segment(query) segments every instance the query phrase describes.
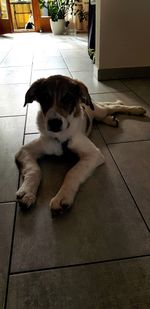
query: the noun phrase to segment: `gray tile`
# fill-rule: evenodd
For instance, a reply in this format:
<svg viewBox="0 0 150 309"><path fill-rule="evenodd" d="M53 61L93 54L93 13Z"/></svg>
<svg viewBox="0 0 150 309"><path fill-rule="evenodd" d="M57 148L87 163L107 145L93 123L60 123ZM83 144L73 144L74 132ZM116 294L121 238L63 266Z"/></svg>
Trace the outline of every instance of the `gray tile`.
<svg viewBox="0 0 150 309"><path fill-rule="evenodd" d="M72 74L73 78L77 79L83 82L88 88L90 93L96 93L119 92L119 91L121 92L128 91L128 90L121 82L117 80L113 81L107 81L101 82L97 80L94 76L94 74L87 74L87 72L73 72Z"/></svg>
<svg viewBox="0 0 150 309"><path fill-rule="evenodd" d="M36 206L25 213L18 209L16 224L12 263L11 271L13 272L59 266L90 262L109 259L119 258L150 253L150 248L149 244L150 238L147 228L142 219L106 147L103 143L96 128L92 135L92 139L102 150L106 158L106 162L103 166L99 167L89 179L81 188L75 200L74 206L70 212L62 217L56 219L52 219L49 209L49 201L59 189L67 169L71 166L72 162L71 157L63 158L58 158L48 157L43 159L41 163L43 177L40 188Z"/></svg>
<svg viewBox="0 0 150 309"><path fill-rule="evenodd" d="M107 308L116 309L129 309L133 308L142 309L150 309L150 266L150 257L144 257L146 258L128 260L113 262L91 265L72 267L47 271L30 273L10 276L10 281L8 295L8 302L7 309L32 309L36 308L41 309L45 308L62 309L74 309L78 308L91 309Z"/></svg>
<svg viewBox="0 0 150 309"><path fill-rule="evenodd" d="M18 171L14 161L15 153L18 151L22 144L23 139L24 125L25 118L26 117L23 116L19 117L10 117L0 118L0 143L1 147L0 154L0 180L1 178L0 187L0 202L4 202L11 201L15 200L15 192L17 188L18 182Z"/></svg>
<svg viewBox="0 0 150 309"><path fill-rule="evenodd" d="M145 220L150 228L150 186L149 188L150 182L150 140L148 141L137 142L131 143L127 143L110 145L109 147L114 158L117 163L126 182Z"/></svg>
<svg viewBox="0 0 150 309"><path fill-rule="evenodd" d="M138 95L142 98L149 104L150 104L150 79L126 79L128 80L124 80L123 82L127 87Z"/></svg>
<svg viewBox="0 0 150 309"><path fill-rule="evenodd" d="M104 138L106 143L114 143L132 141L141 140L145 140L150 138L150 107L139 98L131 92L127 92L123 93L118 93L98 94L92 95L92 98L97 102L115 102L116 100L120 100L126 105L135 105L139 106L140 105L144 107L147 111L146 117L123 115L117 115L117 118L120 120L118 128L113 128L107 125L103 124L99 125L100 130Z"/></svg>
<svg viewBox="0 0 150 309"><path fill-rule="evenodd" d="M44 78L42 77L46 78L50 76L59 74L62 75L66 76L71 77L71 75L68 69L47 69L43 70L33 70L32 75L32 82L33 82L40 78Z"/></svg>
<svg viewBox="0 0 150 309"><path fill-rule="evenodd" d="M14 84L28 83L30 82L31 68L29 67L8 67L4 68L0 68L0 84Z"/></svg>
<svg viewBox="0 0 150 309"><path fill-rule="evenodd" d="M25 94L28 88L28 85L20 84L18 85L0 85L0 98L1 96L0 103L0 116L8 116L21 115L25 115L26 113L26 108L23 108Z"/></svg>
<svg viewBox="0 0 150 309"><path fill-rule="evenodd" d="M15 204L0 204L0 308L4 308L5 293L6 291L7 277L9 265L10 252L11 248L12 233L15 209Z"/></svg>

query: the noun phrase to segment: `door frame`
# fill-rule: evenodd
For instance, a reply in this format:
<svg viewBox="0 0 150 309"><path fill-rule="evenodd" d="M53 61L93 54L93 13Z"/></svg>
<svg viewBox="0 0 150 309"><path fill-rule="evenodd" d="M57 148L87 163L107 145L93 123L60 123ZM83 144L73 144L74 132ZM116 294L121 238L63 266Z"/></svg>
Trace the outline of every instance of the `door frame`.
<svg viewBox="0 0 150 309"><path fill-rule="evenodd" d="M0 34L2 34L9 33L13 31L13 27L11 14L11 10L9 0L6 0L7 10L8 14L8 18L7 19L3 19L0 15Z"/></svg>

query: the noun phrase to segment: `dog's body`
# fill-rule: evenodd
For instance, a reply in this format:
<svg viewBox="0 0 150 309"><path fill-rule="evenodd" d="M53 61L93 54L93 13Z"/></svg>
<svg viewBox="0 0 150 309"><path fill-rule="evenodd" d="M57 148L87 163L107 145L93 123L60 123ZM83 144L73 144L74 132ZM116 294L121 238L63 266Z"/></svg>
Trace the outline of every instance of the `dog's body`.
<svg viewBox="0 0 150 309"><path fill-rule="evenodd" d="M22 147L16 156L17 163L20 163L21 170L24 180L22 185L17 192L17 198L20 203L28 207L35 202L38 189L41 179L41 172L37 160L45 154L50 155L55 155L59 156L63 154L63 144L66 143L68 148L79 156L79 160L68 172L61 187L56 196L51 199L50 205L53 215L64 212L65 209L71 206L73 202L80 185L90 176L96 167L104 163L104 157L100 150L91 142L88 136L91 131L93 119L104 122L107 124L115 127L118 126L118 122L114 115L116 113L123 113L137 115L142 115L146 112L141 106L124 106L120 102L100 104L92 102L86 86L80 82L57 74L46 79L41 79L33 83L26 94L25 101L25 105L31 103L35 100L39 102L41 106L41 110L38 114L37 121L40 133L40 137L32 142Z"/></svg>

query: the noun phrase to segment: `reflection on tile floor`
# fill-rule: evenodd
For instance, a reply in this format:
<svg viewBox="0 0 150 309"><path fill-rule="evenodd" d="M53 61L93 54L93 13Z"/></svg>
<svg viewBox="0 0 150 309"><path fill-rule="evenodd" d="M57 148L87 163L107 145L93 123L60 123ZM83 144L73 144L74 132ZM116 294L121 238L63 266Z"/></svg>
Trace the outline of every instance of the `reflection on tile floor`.
<svg viewBox="0 0 150 309"><path fill-rule="evenodd" d="M150 232L150 122L148 117L150 113L150 80L119 80L103 82L98 82L93 75L93 65L87 53L87 39L85 35L71 36L54 36L48 33L26 33L24 34L10 34L0 38L0 179L0 288L0 308L7 309L70 309L75 309L79 307L86 309L99 309L107 308L122 309L134 308L143 309L150 308ZM147 110L147 117L135 117L119 116L119 128L111 128L103 124L95 124L91 137L92 141L102 150L106 160L105 164L97 169L94 173L80 189L72 209L68 214L55 220L51 218L49 207L49 201L59 188L66 171L72 164L69 158L45 158L39 162L42 170L43 177L39 190L37 202L33 208L26 212L21 211L15 201L15 194L19 181L19 174L14 162L14 156L23 143L27 143L38 137L38 130L36 124L36 115L39 108L38 103L34 102L27 107L23 108L25 93L31 83L37 79L56 74L60 74L79 79L87 85L93 99L100 102L114 101L119 100L128 105L143 105Z"/></svg>

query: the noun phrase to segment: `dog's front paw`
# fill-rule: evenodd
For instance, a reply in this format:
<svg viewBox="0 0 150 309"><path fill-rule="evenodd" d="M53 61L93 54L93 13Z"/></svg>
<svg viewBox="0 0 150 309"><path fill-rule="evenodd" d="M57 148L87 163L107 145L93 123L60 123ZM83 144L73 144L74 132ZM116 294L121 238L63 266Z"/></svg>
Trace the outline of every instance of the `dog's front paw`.
<svg viewBox="0 0 150 309"><path fill-rule="evenodd" d="M59 193L55 194L57 195L53 197L50 202L50 208L52 215L52 217L56 217L56 216L64 214L64 213L70 209L73 202L73 199L71 195L59 192Z"/></svg>
<svg viewBox="0 0 150 309"><path fill-rule="evenodd" d="M36 197L32 192L28 192L20 188L16 193L16 197L18 202L19 202L19 205L24 208L28 208L35 203L36 199Z"/></svg>

